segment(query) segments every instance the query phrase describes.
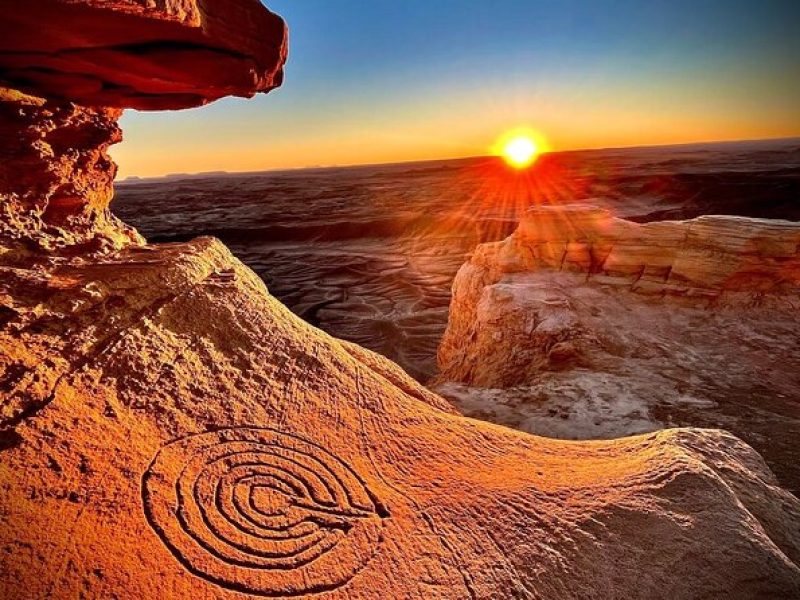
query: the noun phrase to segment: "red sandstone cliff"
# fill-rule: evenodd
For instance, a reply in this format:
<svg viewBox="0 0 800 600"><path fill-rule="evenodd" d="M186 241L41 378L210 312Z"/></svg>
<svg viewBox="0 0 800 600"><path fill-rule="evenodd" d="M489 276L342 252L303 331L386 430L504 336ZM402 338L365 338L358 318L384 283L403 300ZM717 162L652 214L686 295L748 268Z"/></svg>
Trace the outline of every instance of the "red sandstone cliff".
<svg viewBox="0 0 800 600"><path fill-rule="evenodd" d="M287 48L287 28L280 18L263 7L259 0L227 0L223 2L203 0L28 0L24 2L1 0L3 34L0 38L0 71L6 85L51 99L91 106L105 106L151 110L177 109L201 105L229 95L249 97L258 92L266 92L282 84Z"/></svg>

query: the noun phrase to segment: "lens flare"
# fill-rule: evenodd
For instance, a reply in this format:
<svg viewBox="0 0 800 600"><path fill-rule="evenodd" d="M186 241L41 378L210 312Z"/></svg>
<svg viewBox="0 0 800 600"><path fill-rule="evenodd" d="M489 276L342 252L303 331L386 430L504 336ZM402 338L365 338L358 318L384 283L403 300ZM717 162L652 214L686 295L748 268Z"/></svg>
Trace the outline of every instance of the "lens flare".
<svg viewBox="0 0 800 600"><path fill-rule="evenodd" d="M492 153L503 157L508 165L517 169L525 169L534 163L541 153L548 151L549 147L543 135L531 129L518 129L506 133L500 138L492 149Z"/></svg>

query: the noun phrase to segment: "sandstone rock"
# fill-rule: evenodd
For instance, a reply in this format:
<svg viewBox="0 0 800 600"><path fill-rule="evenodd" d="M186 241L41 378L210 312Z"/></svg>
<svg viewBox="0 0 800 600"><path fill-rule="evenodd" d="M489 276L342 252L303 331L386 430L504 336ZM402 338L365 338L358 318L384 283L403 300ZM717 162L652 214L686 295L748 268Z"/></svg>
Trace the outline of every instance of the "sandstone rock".
<svg viewBox="0 0 800 600"><path fill-rule="evenodd" d="M223 3L204 0L27 0L23 2L0 0L0 83L41 97L91 106L107 106L148 110L174 109L201 105L228 95L249 97L258 92L267 92L281 84L287 51L287 33L285 23L256 0L229 0Z"/></svg>
<svg viewBox="0 0 800 600"><path fill-rule="evenodd" d="M704 216L688 221L669 221L639 224L615 218L603 209L575 205L555 208L544 207L531 210L521 222L518 231L504 241L479 246L454 280L449 323L439 350L440 379L490 387L504 387L528 381L533 373L546 365L552 344L579 338L591 346L593 334L582 327L569 293L564 293L544 276L537 285L534 273L565 272L580 274L577 282L634 292L632 303L638 302L636 296L654 296L674 306L771 306L790 313L800 305L800 225L794 222L723 216ZM506 344L495 344L502 336ZM526 285L516 285L522 277Z"/></svg>
<svg viewBox="0 0 800 600"><path fill-rule="evenodd" d="M247 95L279 84L286 39L283 24L255 0L97 0L6 3L0 31L0 80L38 96L2 92L3 163L0 224L0 596L11 598L195 598L294 597L355 598L786 597L800 595L800 507L750 447L723 431L675 430L611 442L575 444L549 440L464 418L389 362L356 346L339 342L298 319L271 297L261 281L215 240L147 246L106 213L114 171L104 149L119 138L115 110L69 104L166 108L199 104L227 94ZM547 336L572 326L555 305L539 326ZM576 334L552 345L547 356L563 363L580 341ZM585 265L592 252L582 245L568 247L576 265ZM525 260L508 251L504 264L524 266ZM560 242L542 250L557 255Z"/></svg>
<svg viewBox="0 0 800 600"><path fill-rule="evenodd" d="M719 427L735 432L762 453L785 486L800 491L796 436L800 434L800 421L794 409L800 387L800 336L797 245L800 223L719 217L641 225L612 218L602 210L572 208L533 211L514 235L502 242L480 246L455 278L448 327L439 350L440 374L433 386L468 414L538 434L569 439L612 438L680 425Z"/></svg>
<svg viewBox="0 0 800 600"><path fill-rule="evenodd" d="M106 152L109 146L122 140L117 123L121 108L164 109L198 106L228 95L251 96L257 92L267 92L281 84L288 43L285 23L256 0L232 0L223 4L198 0L161 0L152 3L139 0L31 0L23 3L0 0L0 145L0 200L4 215L0 227L0 252L24 261L31 249L73 253L117 248L142 239L111 216L108 210L116 168Z"/></svg>
<svg viewBox="0 0 800 600"><path fill-rule="evenodd" d="M127 243L142 241L138 234L115 219L107 209L113 194L113 181L117 168L107 153L107 147L121 140L121 132L117 124L120 113L119 109L86 108L71 104L56 103L0 87L0 207L2 211L0 222L0 252L5 253L5 260L22 260L33 251L55 251L67 249L75 253L119 247Z"/></svg>
<svg viewBox="0 0 800 600"><path fill-rule="evenodd" d="M800 228L794 223L785 221L709 215L686 221L665 221L640 224L612 217L608 211L591 207L575 205L562 207L543 207L531 210L522 221L513 241L534 258L526 261L523 270L546 268L584 272L591 276L598 274L628 278L634 290L639 282L653 283L668 296L707 292L714 297L732 291L779 293L783 291L795 292L800 285Z"/></svg>
<svg viewBox="0 0 800 600"><path fill-rule="evenodd" d="M715 430L674 430L611 442L571 443L549 440L464 418L379 357L333 339L297 319L269 295L262 282L216 241L205 239L186 244L130 247L114 255L29 269L5 268L0 281L13 281L3 295L4 324L0 333L0 383L4 427L0 466L0 595L4 597L165 597L218 598L319 595L326 598L417 598L624 597L629 598L790 597L800 592L800 501L781 489L758 455L736 438Z"/></svg>

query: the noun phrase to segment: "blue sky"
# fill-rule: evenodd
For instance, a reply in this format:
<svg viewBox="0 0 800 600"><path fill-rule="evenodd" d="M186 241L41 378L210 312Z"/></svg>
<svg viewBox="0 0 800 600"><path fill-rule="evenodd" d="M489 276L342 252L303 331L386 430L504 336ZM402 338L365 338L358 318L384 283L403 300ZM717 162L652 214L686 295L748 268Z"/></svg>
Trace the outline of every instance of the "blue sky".
<svg viewBox="0 0 800 600"><path fill-rule="evenodd" d="M126 113L123 122L128 142L114 151L126 174L151 175L188 170L236 170L482 155L504 130L523 125L541 130L560 149L800 135L800 2L727 0L668 1L406 0L270 0L265 4L286 19L290 28L290 56L283 88L254 100L226 99L204 108L176 113Z"/></svg>

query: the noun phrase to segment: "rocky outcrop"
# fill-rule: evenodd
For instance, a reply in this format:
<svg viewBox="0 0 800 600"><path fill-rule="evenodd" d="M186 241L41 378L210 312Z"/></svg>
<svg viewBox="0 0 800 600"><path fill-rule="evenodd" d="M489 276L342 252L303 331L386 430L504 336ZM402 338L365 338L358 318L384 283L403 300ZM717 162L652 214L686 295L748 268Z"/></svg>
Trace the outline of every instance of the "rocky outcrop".
<svg viewBox="0 0 800 600"><path fill-rule="evenodd" d="M273 89L281 84L286 52L286 27L282 20L254 0L237 0L221 4L196 0L166 0L161 2L76 0L32 0L24 3L0 1L0 87L0 117L0 200L4 217L0 223L0 250L8 260L26 261L30 250L69 253L109 250L142 239L108 213L116 169L106 150L123 139L117 123L122 108L155 109L184 108L203 104L228 95L248 96Z"/></svg>
<svg viewBox="0 0 800 600"><path fill-rule="evenodd" d="M269 11L257 0L229 0L223 3L206 0L27 0L23 2L0 0L3 17L0 27L0 82L28 93L64 102L73 102L86 106L103 106L149 110L175 109L201 105L228 95L249 97L258 92L266 92L282 84L287 48L287 30L283 20Z"/></svg>
<svg viewBox="0 0 800 600"><path fill-rule="evenodd" d="M762 453L785 486L800 491L796 438L800 433L800 421L794 409L800 388L798 239L800 223L728 217L703 217L689 221L637 224L614 218L604 211L575 206L531 211L516 233L502 242L479 246L455 278L448 327L439 350L440 374L433 387L467 414L541 435L570 439L605 439L681 426L719 427L735 432Z"/></svg>
<svg viewBox="0 0 800 600"><path fill-rule="evenodd" d="M5 250L5 260L21 260L33 251L56 251L68 248L75 253L119 247L133 241L142 242L138 234L114 218L107 209L113 194L113 182L117 167L106 152L109 146L120 141L122 136L117 123L120 113L119 109L89 108L53 102L5 88L0 88L0 200L3 214L0 220L0 250Z"/></svg>
<svg viewBox="0 0 800 600"><path fill-rule="evenodd" d="M106 213L113 170L104 149L119 137L114 108L81 108L70 103L160 108L198 104L223 94L252 93L278 83L286 30L257 0L124 1L56 0L8 4L2 30L2 80L37 96L3 91L3 149L0 283L0 596L11 598L233 598L294 597L355 598L788 597L800 594L800 501L783 489L758 455L740 440L718 430L675 430L610 442L576 444L544 439L462 417L441 397L422 388L388 360L336 340L298 319L271 297L261 280L212 238L177 244L145 245Z"/></svg>
<svg viewBox="0 0 800 600"><path fill-rule="evenodd" d="M600 343L602 320L590 327L585 317L600 316L604 303L601 293L580 299L581 289L628 292L624 302L635 304L651 297L659 305L667 304L688 307L769 307L791 313L800 307L800 225L794 222L723 216L704 216L688 221L668 221L640 224L612 217L606 210L584 206L534 208L525 216L516 232L504 241L479 246L454 280L449 323L438 354L441 379L488 387L507 387L528 381L542 370L556 370L579 359ZM612 304L621 301L616 297L604 302ZM554 280L552 273L562 273Z"/></svg>
<svg viewBox="0 0 800 600"><path fill-rule="evenodd" d="M790 597L800 592L800 501L781 489L756 452L729 434L705 430L673 430L610 442L565 443L463 418L383 358L334 339L300 321L268 294L262 282L216 241L204 238L188 244L130 247L114 255L36 269L4 269L0 281L13 283L5 292L0 348L5 429L0 466L0 594L4 597L160 597L225 598L244 597L413 598L627 597L631 598Z"/></svg>

